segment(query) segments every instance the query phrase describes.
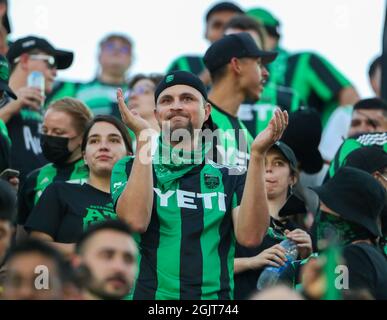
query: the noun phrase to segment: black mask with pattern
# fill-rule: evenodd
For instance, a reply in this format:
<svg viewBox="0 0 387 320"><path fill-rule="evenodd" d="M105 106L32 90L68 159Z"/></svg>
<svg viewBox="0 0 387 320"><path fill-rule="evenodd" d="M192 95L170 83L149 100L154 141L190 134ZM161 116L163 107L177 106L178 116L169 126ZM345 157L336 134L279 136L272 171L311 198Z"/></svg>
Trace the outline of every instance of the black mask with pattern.
<svg viewBox="0 0 387 320"><path fill-rule="evenodd" d="M319 251L321 251L332 245L344 246L349 244L357 240L361 240L370 239L371 237L368 231L361 226L346 220L342 219L342 218L320 210L318 225L317 226L317 246Z"/></svg>

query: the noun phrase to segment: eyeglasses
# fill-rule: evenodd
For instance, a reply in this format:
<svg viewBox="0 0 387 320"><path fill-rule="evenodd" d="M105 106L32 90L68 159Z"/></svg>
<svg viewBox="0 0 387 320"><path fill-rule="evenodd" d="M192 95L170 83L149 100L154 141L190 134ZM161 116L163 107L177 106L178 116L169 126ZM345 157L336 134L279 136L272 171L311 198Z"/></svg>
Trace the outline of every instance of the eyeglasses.
<svg viewBox="0 0 387 320"><path fill-rule="evenodd" d="M28 56L30 57L29 58L33 60L38 60L45 61L48 68L51 69L55 68L57 67L55 57L49 55L39 54L32 54ZM14 63L18 63L20 61L21 57L16 57L18 58L14 59Z"/></svg>
<svg viewBox="0 0 387 320"><path fill-rule="evenodd" d="M130 89L129 90L129 96L137 95L148 94L153 94L155 89L147 86L141 86L136 88Z"/></svg>
<svg viewBox="0 0 387 320"><path fill-rule="evenodd" d="M115 51L117 51L121 54L125 54L127 55L131 53L131 47L127 45L120 46L112 42L106 42L102 47L103 50L108 52L111 53Z"/></svg>

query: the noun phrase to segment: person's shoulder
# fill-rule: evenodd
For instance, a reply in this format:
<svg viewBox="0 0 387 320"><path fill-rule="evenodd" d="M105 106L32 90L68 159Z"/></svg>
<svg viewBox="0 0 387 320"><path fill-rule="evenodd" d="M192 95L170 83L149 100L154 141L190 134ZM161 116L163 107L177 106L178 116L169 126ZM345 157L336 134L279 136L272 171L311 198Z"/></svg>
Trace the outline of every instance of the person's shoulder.
<svg viewBox="0 0 387 320"><path fill-rule="evenodd" d="M129 167L132 165L135 158L135 156L131 155L129 155L122 158L116 162L113 168L113 174L117 175L117 173L119 173L121 174L126 172L129 165Z"/></svg>
<svg viewBox="0 0 387 320"><path fill-rule="evenodd" d="M81 83L78 84L77 96L78 98L78 94L81 94L82 92L83 91L88 90L92 88L102 86L101 82L96 78L89 81Z"/></svg>
<svg viewBox="0 0 387 320"><path fill-rule="evenodd" d="M68 181L54 181L46 188L49 189L52 191L61 193L66 192L78 192L84 189L84 184L73 183Z"/></svg>
<svg viewBox="0 0 387 320"><path fill-rule="evenodd" d="M178 70L182 70L180 66L182 63L182 61L195 61L201 62L203 58L203 57L199 55L189 54L184 54L186 55L181 55L176 57L170 64L167 69L167 72L177 71ZM190 70L185 70L188 71Z"/></svg>
<svg viewBox="0 0 387 320"><path fill-rule="evenodd" d="M128 164L133 162L135 158L135 156L133 155L127 155L116 162L115 167L119 167L126 166Z"/></svg>
<svg viewBox="0 0 387 320"><path fill-rule="evenodd" d="M26 181L34 179L44 170L49 170L55 167L53 163L49 163L39 168L37 168L30 172L26 177Z"/></svg>

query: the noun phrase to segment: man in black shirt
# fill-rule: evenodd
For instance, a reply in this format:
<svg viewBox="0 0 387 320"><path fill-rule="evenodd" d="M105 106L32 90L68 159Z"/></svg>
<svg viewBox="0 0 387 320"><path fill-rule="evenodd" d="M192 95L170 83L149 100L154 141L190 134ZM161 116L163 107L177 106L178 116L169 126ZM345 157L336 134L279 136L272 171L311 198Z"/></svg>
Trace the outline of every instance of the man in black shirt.
<svg viewBox="0 0 387 320"><path fill-rule="evenodd" d="M57 69L65 69L69 67L73 60L73 53L68 51L56 50L46 39L31 36L16 40L10 47L7 56L11 66L10 87L17 93L18 99L12 100L0 108L0 118L6 123L10 138L12 142L11 155L11 163L12 167L20 171L20 180L22 182L27 174L34 169L43 166L47 162L42 153L40 145L40 134L42 119L42 112L41 108L44 100L44 95L50 93L57 73ZM44 75L44 92L40 89L29 87L27 82L30 75L34 70Z"/></svg>

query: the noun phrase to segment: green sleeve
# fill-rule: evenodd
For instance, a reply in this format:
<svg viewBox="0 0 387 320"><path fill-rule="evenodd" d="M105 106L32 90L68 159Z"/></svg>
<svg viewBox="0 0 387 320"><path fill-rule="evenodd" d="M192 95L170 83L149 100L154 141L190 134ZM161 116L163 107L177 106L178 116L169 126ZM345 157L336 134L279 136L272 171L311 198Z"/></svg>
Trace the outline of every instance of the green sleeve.
<svg viewBox="0 0 387 320"><path fill-rule="evenodd" d="M78 88L80 84L75 82L63 81L59 81L55 83L53 90L50 94L46 99L45 105L48 106L50 103L63 98L66 97L76 97L76 95Z"/></svg>
<svg viewBox="0 0 387 320"><path fill-rule="evenodd" d="M4 137L5 140L10 147L11 145L11 141L9 137L7 128L3 120L1 118L0 120L0 133L2 137Z"/></svg>
<svg viewBox="0 0 387 320"><path fill-rule="evenodd" d="M127 156L116 163L113 168L111 178L111 194L113 202L114 207L116 207L117 202L127 183L130 173L134 158L133 156Z"/></svg>

